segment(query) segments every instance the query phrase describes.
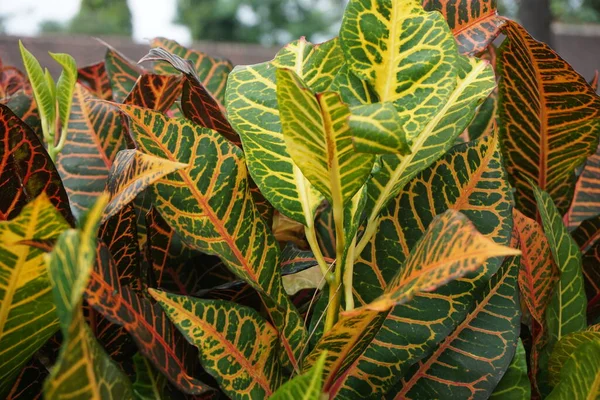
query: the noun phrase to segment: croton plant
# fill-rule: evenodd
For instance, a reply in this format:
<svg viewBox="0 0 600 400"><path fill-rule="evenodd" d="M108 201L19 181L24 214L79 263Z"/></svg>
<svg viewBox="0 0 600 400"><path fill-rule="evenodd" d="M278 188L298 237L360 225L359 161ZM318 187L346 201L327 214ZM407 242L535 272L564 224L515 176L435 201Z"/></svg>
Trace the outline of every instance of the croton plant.
<svg viewBox="0 0 600 400"><path fill-rule="evenodd" d="M157 37L147 55L137 65L109 46L102 62L79 69L68 54L51 54L64 69L57 82L21 44L25 71L0 65L0 397L8 399L325 399L591 399L600 396L600 103L594 80L590 84L546 45L535 40L517 23L498 16L494 0L349 0L337 38L317 45L300 38L281 49L272 61L233 68L230 63Z"/></svg>

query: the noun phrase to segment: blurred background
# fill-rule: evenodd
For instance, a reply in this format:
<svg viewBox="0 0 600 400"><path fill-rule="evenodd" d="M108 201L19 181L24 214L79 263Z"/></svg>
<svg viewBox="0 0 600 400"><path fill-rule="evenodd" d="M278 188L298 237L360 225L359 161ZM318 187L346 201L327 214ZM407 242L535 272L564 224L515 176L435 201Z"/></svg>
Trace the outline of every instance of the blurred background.
<svg viewBox="0 0 600 400"><path fill-rule="evenodd" d="M92 38L101 38L135 61L146 54L148 40L157 36L163 36L214 55L230 58L234 64L248 64L269 60L276 51L276 47L303 36L314 42L324 41L336 35L347 0L26 0L0 0L0 58L6 64L21 65L16 38L22 38L27 47L41 59L42 64L51 65L49 59L44 58L48 51L71 53L81 66L98 61L103 55L101 42ZM590 79L600 64L600 0L499 0L499 7L502 14L518 20L539 40L549 43L583 75Z"/></svg>

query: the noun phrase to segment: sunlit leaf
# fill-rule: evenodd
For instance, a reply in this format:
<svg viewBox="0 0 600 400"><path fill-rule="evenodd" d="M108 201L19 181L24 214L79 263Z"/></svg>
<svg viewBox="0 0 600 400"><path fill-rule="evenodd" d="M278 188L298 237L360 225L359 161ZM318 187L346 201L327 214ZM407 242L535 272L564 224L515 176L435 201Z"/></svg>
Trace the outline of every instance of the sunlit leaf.
<svg viewBox="0 0 600 400"><path fill-rule="evenodd" d="M292 379L281 386L270 398L270 400L319 400L321 399L323 379L323 371L326 355L324 352L312 369L306 373Z"/></svg>
<svg viewBox="0 0 600 400"><path fill-rule="evenodd" d="M570 356L564 365L561 371L559 383L547 398L551 400L568 399L586 399L597 398L600 393L598 388L600 384L600 364L597 362L600 357L600 341L595 340L587 343L577 348Z"/></svg>
<svg viewBox="0 0 600 400"><path fill-rule="evenodd" d="M134 105L162 112L168 111L179 96L181 91L181 85L182 81L180 77L172 75L143 74L137 80L134 86L122 103Z"/></svg>
<svg viewBox="0 0 600 400"><path fill-rule="evenodd" d="M20 91L27 95L32 95L32 89L26 76L16 68L12 66L4 65L0 58L0 101L3 101Z"/></svg>
<svg viewBox="0 0 600 400"><path fill-rule="evenodd" d="M106 100L112 100L112 90L105 67L104 61L84 67L78 69L78 82L89 90L92 94L101 99Z"/></svg>
<svg viewBox="0 0 600 400"><path fill-rule="evenodd" d="M64 53L50 53L51 57L62 66L62 72L56 84L56 92L55 96L57 104L58 114L60 123L63 127L63 132L69 121L69 117L71 112L71 106L73 98L73 93L77 78L77 67L73 57Z"/></svg>
<svg viewBox="0 0 600 400"><path fill-rule="evenodd" d="M23 208L19 215L9 221L0 221L0 360L0 398L7 394L22 368L32 356L59 328L49 280L44 259L44 253L41 249L22 244L25 239L55 239L65 230L70 227L50 202L44 193Z"/></svg>
<svg viewBox="0 0 600 400"><path fill-rule="evenodd" d="M111 88L113 101L123 102L136 84L139 76L143 74L144 70L113 48L106 44L107 49L104 62L104 67L106 71Z"/></svg>
<svg viewBox="0 0 600 400"><path fill-rule="evenodd" d="M548 367L550 384L554 386L560 382L561 372L566 365L571 355L576 351L579 346L591 341L600 341L600 332L587 330L566 335L555 345L548 363Z"/></svg>

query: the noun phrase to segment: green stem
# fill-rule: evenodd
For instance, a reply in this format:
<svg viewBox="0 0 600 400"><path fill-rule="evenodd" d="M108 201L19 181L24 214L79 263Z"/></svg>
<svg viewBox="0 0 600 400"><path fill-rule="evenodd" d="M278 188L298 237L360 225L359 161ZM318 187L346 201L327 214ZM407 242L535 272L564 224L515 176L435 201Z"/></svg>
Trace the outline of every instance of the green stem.
<svg viewBox="0 0 600 400"><path fill-rule="evenodd" d="M342 282L342 276L344 259L345 243L344 220L344 214L343 203L334 199L332 206L333 210L334 222L336 234L336 250L335 273L334 284L330 286L330 296L329 300L330 304L327 313L324 332L327 332L327 327L331 328L337 321L342 295L342 291L338 290Z"/></svg>
<svg viewBox="0 0 600 400"><path fill-rule="evenodd" d="M305 226L305 234L310 248L314 255L318 265L327 283L332 287L334 283L334 274L329 270L329 266L325 259L319 246L314 225L309 226Z"/></svg>
<svg viewBox="0 0 600 400"><path fill-rule="evenodd" d="M376 232L379 224L379 218L377 218L368 220L367 226L365 230L361 239L355 247L353 257L354 261L360 256L367 245L370 241L373 236Z"/></svg>
<svg viewBox="0 0 600 400"><path fill-rule="evenodd" d="M344 288L345 310L350 311L354 309L353 286L353 277L354 263L355 259L354 254L356 243L356 235L350 244L349 248L347 250L346 256L344 264L343 283Z"/></svg>

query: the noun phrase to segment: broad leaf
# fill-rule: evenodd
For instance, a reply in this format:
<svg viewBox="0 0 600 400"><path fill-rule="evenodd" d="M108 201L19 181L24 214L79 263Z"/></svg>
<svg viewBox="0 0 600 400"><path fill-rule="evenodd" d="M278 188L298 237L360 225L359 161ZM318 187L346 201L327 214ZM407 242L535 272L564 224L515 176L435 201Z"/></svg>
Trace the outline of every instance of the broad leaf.
<svg viewBox="0 0 600 400"><path fill-rule="evenodd" d="M109 171L116 156L119 151L126 148L125 132L122 128L122 118L119 112L108 104L97 101L89 91L77 83L74 93L73 103L66 141L63 150L58 154L57 163L58 168L72 203L73 212L77 216L87 210L104 189L107 181Z"/></svg>
<svg viewBox="0 0 600 400"><path fill-rule="evenodd" d="M134 86L123 102L125 104L130 104L154 110L161 112L165 112L169 110L179 96L181 91L181 85L182 81L180 77L173 75L142 74L137 80Z"/></svg>
<svg viewBox="0 0 600 400"><path fill-rule="evenodd" d="M0 220L7 220L16 217L27 203L38 197L41 193L45 193L51 201L68 221L73 220L69 206L69 200L56 169L43 145L33 131L9 109L4 105L0 103Z"/></svg>
<svg viewBox="0 0 600 400"><path fill-rule="evenodd" d="M599 394L598 388L600 384L600 364L597 362L600 357L600 341L596 340L587 343L577 348L570 356L562 368L560 376L560 382L546 399L552 400L567 399L586 399L597 398Z"/></svg>
<svg viewBox="0 0 600 400"><path fill-rule="evenodd" d="M432 164L448 150L471 121L480 102L485 99L495 86L495 78L492 70L486 62L461 58L459 65L459 80L455 89L442 107L425 128L413 141L411 147L411 153L407 155L382 155L381 160L381 167L373 173L373 177L369 182L369 201L367 209L369 210L369 224L368 233L376 228L377 220L380 213L414 176ZM360 243L359 248L366 243ZM370 238L365 235L366 241Z"/></svg>
<svg viewBox="0 0 600 400"><path fill-rule="evenodd" d="M515 354L511 363L493 392L490 397L491 400L523 400L531 398L531 385L528 377L527 364L527 355L522 340L518 339L517 348Z"/></svg>
<svg viewBox="0 0 600 400"><path fill-rule="evenodd" d="M368 304L353 311L344 313L336 325L322 337L305 361L305 368L311 367L324 351L330 351L325 363L326 379L325 389L328 389L335 380L355 360L371 341L393 306L409 302L419 292L432 291L448 282L480 268L488 258L519 254L519 251L497 244L479 233L465 216L454 210L449 210L434 219L424 236L416 245L399 271L380 297Z"/></svg>
<svg viewBox="0 0 600 400"><path fill-rule="evenodd" d="M226 101L229 121L241 137L250 174L266 199L281 213L308 227L312 227L317 206L321 203L322 197L310 184L290 157L284 140L277 101L276 68L287 68L292 70L313 90L325 91L330 87L334 77L343 62L343 58L338 39L318 45L314 45L303 40L293 42L281 50L273 61L246 67L236 67L229 77Z"/></svg>
<svg viewBox="0 0 600 400"><path fill-rule="evenodd" d="M110 82L105 67L104 60L97 63L78 69L78 82L89 90L95 96L104 100L112 100L112 92Z"/></svg>
<svg viewBox="0 0 600 400"><path fill-rule="evenodd" d="M17 68L3 64L0 58L0 101L4 101L15 94L20 91L27 95L31 95L32 89L26 76L20 71Z"/></svg>
<svg viewBox="0 0 600 400"><path fill-rule="evenodd" d="M204 368L217 379L222 390L233 399L256 399L269 397L281 382L282 372L277 361L278 355L278 332L254 310L233 303L210 300L204 300L170 294L150 289L151 295L158 301L169 317L190 343L199 349L201 362Z"/></svg>
<svg viewBox="0 0 600 400"><path fill-rule="evenodd" d="M319 359L312 369L306 373L296 377L285 383L270 397L270 400L319 400L322 398L323 370L326 357L326 352Z"/></svg>
<svg viewBox="0 0 600 400"><path fill-rule="evenodd" d="M582 253L583 272L585 281L585 287L587 295L590 300L590 307L600 299L600 214L594 218L583 221L577 229L572 232L573 238L577 243Z"/></svg>
<svg viewBox="0 0 600 400"><path fill-rule="evenodd" d="M41 142L43 142L43 133L39 114L36 103L32 96L22 93L18 93L5 100L7 100L4 104L13 111L13 113L29 126L34 132Z"/></svg>
<svg viewBox="0 0 600 400"><path fill-rule="evenodd" d="M408 0L402 1L350 0L345 12L340 32L341 45L351 70L360 78L369 82L382 102L394 102L397 108L407 137L410 141L417 136L434 116L440 112L456 87L458 55L454 38L445 20L439 13L427 12L423 9L420 0Z"/></svg>
<svg viewBox="0 0 600 400"><path fill-rule="evenodd" d="M587 324L585 311L587 302L584 287L581 256L579 248L566 229L557 208L549 194L533 184L534 193L543 226L553 257L554 261L560 272L560 277L556 285L546 313L548 332L549 346L551 346L567 334L585 329Z"/></svg>
<svg viewBox="0 0 600 400"><path fill-rule="evenodd" d="M216 99L221 103L224 98L227 78L232 69L232 64L227 60L217 58L209 56L201 52L183 47L175 41L159 37L151 40L151 47L159 47L163 48L169 52L191 62L202 84L212 95ZM155 66L155 70L160 73L176 73L176 70L164 64L159 64Z"/></svg>
<svg viewBox="0 0 600 400"><path fill-rule="evenodd" d="M547 45L536 41L516 22L508 22L504 30L507 37L500 49L498 58L499 82L499 123L507 169L515 186L517 207L529 218L536 218L536 202L528 180L532 180L543 190L549 193L562 215L566 212L572 198L575 182L574 171L597 149L600 130L600 98L582 77Z"/></svg>
<svg viewBox="0 0 600 400"><path fill-rule="evenodd" d="M153 185L156 207L169 223L187 243L204 253L218 255L229 269L261 293L273 321L284 338L284 347L294 365L298 362L297 358L306 337L306 332L300 317L285 293L278 272L279 250L276 242L261 217L249 192L248 179L241 150L214 131L199 127L183 119L168 119L160 113L125 105L120 107L129 116L132 135L141 151L173 162L184 163L189 166L159 180Z"/></svg>
<svg viewBox="0 0 600 400"><path fill-rule="evenodd" d="M80 230L67 230L60 237L48 259L48 268L52 282L53 293L63 337L63 341L59 358L44 386L44 397L49 399L78 397L85 398L100 398L119 399L132 397L130 382L126 376L112 361L97 342L84 319L82 307L83 295L93 268L95 257L97 228L107 197L101 197L88 214Z"/></svg>
<svg viewBox="0 0 600 400"><path fill-rule="evenodd" d="M121 208L130 203L141 193L151 185L166 175L187 167L187 164L179 163L147 154L141 152L137 150L122 150L117 155L110 169L106 188L110 196L110 201L105 210L103 220L106 220L119 212Z"/></svg>
<svg viewBox="0 0 600 400"><path fill-rule="evenodd" d="M357 302L366 304L380 295L398 270L398 265L404 262L435 216L451 208L463 212L474 224L480 232L501 245L509 245L512 232L512 195L502 163L497 135L454 147L446 156L414 178L383 213L378 232L357 261L354 292ZM449 283L433 293L419 293L410 303L394 308L367 349L337 381L330 392L334 396L345 399L368 396L372 393L384 394L395 384L411 365L424 357L464 319L474 301L475 289L485 284L500 266L500 260L492 259L486 262L479 271ZM441 186L445 190L435 190Z"/></svg>
<svg viewBox="0 0 600 400"><path fill-rule="evenodd" d="M43 383L48 375L48 370L35 356L21 371L12 388L4 400L38 400L42 399Z"/></svg>
<svg viewBox="0 0 600 400"><path fill-rule="evenodd" d="M289 154L302 173L314 187L322 193L333 206L343 208L365 183L371 171L375 156L355 152L348 122L351 112L336 93L328 92L316 95L303 83L295 72L285 69L277 69L277 94L284 139Z"/></svg>
<svg viewBox="0 0 600 400"><path fill-rule="evenodd" d="M445 0L423 0L423 5L426 10L441 12L445 17L456 38L460 52L464 54L474 55L482 51L498 36L500 29L504 24L504 19L499 16L497 10L496 0L469 0L465 1Z"/></svg>
<svg viewBox="0 0 600 400"><path fill-rule="evenodd" d="M396 393L388 398L400 399L425 398L432 397L442 399L489 397L513 359L519 335L520 312L517 279L519 267L518 256L507 260L502 267L479 295L475 307L461 324L447 337L442 342L428 358L417 363L401 381Z"/></svg>
<svg viewBox="0 0 600 400"><path fill-rule="evenodd" d="M576 332L566 335L555 345L548 363L549 377L550 384L554 386L560 382L561 372L566 365L570 356L576 351L579 346L591 341L600 341L600 332L587 330L589 331Z"/></svg>
<svg viewBox="0 0 600 400"><path fill-rule="evenodd" d="M7 394L22 368L32 356L59 328L52 296L43 250L20 243L26 240L33 239L46 240L55 239L69 226L51 203L46 195L42 194L23 208L19 215L9 221L0 221L0 360L0 398Z"/></svg>

